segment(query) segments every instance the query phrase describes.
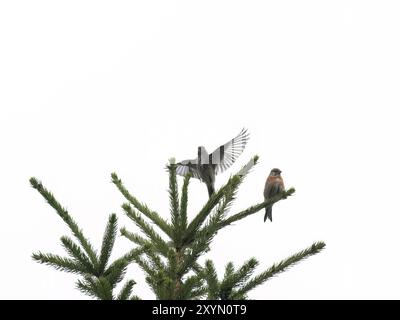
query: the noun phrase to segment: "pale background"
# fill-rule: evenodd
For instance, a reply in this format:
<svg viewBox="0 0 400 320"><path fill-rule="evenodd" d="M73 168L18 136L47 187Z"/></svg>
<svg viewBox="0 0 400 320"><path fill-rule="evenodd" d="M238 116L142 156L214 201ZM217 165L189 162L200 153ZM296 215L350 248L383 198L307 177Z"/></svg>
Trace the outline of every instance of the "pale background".
<svg viewBox="0 0 400 320"><path fill-rule="evenodd" d="M217 178L217 187L255 154L260 154L260 163L243 185L232 213L262 200L264 182L272 166L281 168L287 186L297 187L296 195L274 207L274 223L262 223L262 212L218 233L209 256L215 260L220 275L229 259L238 264L253 256L260 260L259 271L318 240L327 242L326 250L273 279L251 293L253 299L331 299L400 298L399 170L400 5L399 1L164 1L1 1L0 6L0 213L1 279L0 299L81 299L86 297L74 288L75 277L33 262L29 256L35 251L62 253L59 237L69 233L67 227L27 181L32 176L39 178L69 210L95 245L99 247L107 216L112 212L118 213L120 225L135 230L120 208L123 198L110 182L110 173L115 170L133 193L163 215L168 217L167 175L163 167L171 156L181 159L195 157L198 144L211 151L246 127L252 133L247 148L232 168ZM208 198L205 186L194 180L190 188L191 214ZM137 267L131 266L128 273L137 281L135 292L144 298L154 298ZM132 247L127 239L118 236L115 257Z"/></svg>

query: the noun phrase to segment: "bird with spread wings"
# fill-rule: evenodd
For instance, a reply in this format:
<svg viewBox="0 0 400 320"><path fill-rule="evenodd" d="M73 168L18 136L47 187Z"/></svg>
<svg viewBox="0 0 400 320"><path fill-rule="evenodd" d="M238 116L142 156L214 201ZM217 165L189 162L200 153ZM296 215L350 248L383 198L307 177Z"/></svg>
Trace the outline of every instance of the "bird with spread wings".
<svg viewBox="0 0 400 320"><path fill-rule="evenodd" d="M235 137L226 143L222 145L210 154L206 150L203 146L198 146L198 153L196 159L180 161L177 165L176 170L177 174L184 176L189 173L191 173L193 177L198 179L206 184L209 196L210 198L215 191L215 176L230 167L240 155L243 151L249 138L249 134L246 129L242 129L242 131Z"/></svg>

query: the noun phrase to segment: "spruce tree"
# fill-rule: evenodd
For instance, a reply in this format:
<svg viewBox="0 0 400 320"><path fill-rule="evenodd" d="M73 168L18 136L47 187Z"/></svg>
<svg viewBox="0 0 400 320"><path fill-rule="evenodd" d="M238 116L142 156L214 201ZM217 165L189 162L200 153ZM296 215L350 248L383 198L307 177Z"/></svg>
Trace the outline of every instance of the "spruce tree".
<svg viewBox="0 0 400 320"><path fill-rule="evenodd" d="M52 254L34 253L32 259L60 270L78 274L77 288L82 292L98 299L140 299L136 295L132 295L133 280L127 280L120 292L115 292L116 285L123 280L127 268L130 263L136 263L145 272L145 280L155 295L156 299L184 300L189 299L219 299L223 300L248 299L248 292L298 262L321 251L326 245L322 242L316 242L309 247L270 267L263 272L253 275L259 263L255 258L248 259L240 268L235 268L232 262L227 263L223 277L218 276L213 262L209 259L202 264L199 258L206 255L215 236L220 230L263 209L268 206L287 198L295 192L293 187L268 200L252 206L230 216L229 212L234 201L239 187L247 175L258 161L258 156L254 156L237 174L232 175L224 185L212 195L192 220L188 219L188 189L191 177L189 173L185 177L180 190L178 186L175 162L172 158L167 166L169 181L170 220L167 220L140 201L128 191L116 173L111 174L112 181L126 200L122 205L122 210L140 230L141 234L130 232L125 226L120 229L121 235L130 240L135 246L132 250L112 263L108 262L115 240L117 225L117 219L115 214L110 215L99 254L97 253L66 209L61 206L50 192L36 178L30 178L31 185L42 195L69 227L78 243L65 236L60 239L69 257L62 257Z"/></svg>

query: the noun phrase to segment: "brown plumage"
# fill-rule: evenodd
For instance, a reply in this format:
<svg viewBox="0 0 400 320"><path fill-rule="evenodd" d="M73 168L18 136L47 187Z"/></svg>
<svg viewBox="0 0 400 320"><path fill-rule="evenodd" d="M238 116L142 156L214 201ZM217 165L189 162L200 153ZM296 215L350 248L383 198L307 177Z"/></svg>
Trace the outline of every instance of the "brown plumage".
<svg viewBox="0 0 400 320"><path fill-rule="evenodd" d="M281 170L277 168L273 168L275 169L272 169L266 181L264 191L264 197L265 201L266 201L280 193L284 191L285 189L283 180L281 176ZM265 210L264 223L268 217L272 223L272 205L266 207Z"/></svg>

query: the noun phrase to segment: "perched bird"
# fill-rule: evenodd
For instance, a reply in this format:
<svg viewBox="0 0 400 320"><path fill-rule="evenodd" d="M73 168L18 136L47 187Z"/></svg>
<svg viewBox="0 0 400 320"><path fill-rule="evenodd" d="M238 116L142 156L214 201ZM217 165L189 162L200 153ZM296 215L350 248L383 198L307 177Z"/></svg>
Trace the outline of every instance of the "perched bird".
<svg viewBox="0 0 400 320"><path fill-rule="evenodd" d="M281 170L277 168L273 168L275 169L272 169L266 181L264 191L264 197L265 201L266 201L278 194L284 191L285 189L283 180L281 176ZM272 221L272 205L266 207L265 210L264 223L268 218Z"/></svg>
<svg viewBox="0 0 400 320"><path fill-rule="evenodd" d="M197 158L192 160L185 160L178 163L176 169L177 174L184 176L190 172L193 176L206 184L209 196L210 198L215 191L214 184L216 175L222 172L231 166L243 151L249 138L249 133L244 128L242 131L234 138L219 147L213 152L210 155L203 146L198 146Z"/></svg>

